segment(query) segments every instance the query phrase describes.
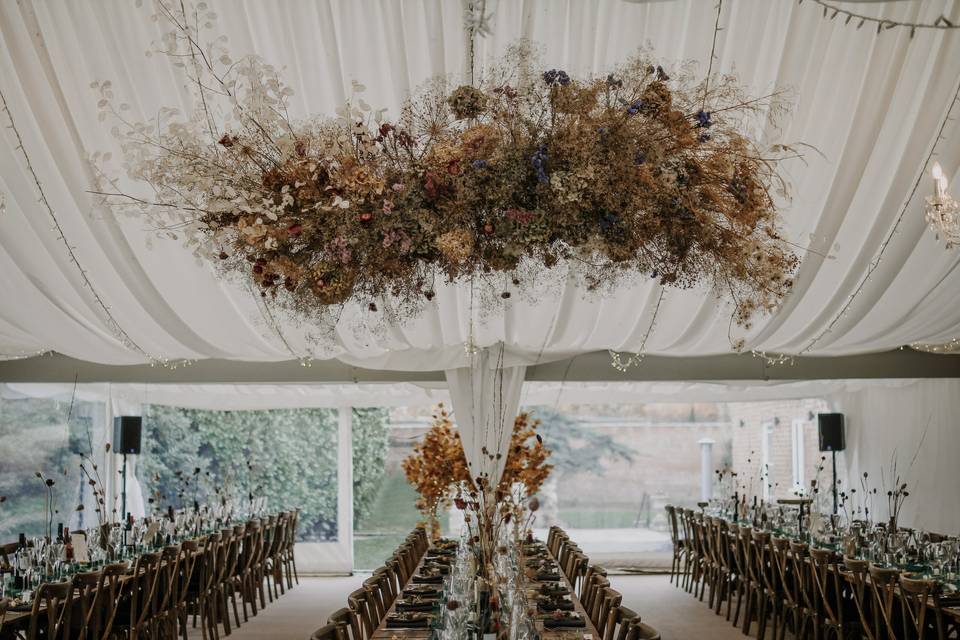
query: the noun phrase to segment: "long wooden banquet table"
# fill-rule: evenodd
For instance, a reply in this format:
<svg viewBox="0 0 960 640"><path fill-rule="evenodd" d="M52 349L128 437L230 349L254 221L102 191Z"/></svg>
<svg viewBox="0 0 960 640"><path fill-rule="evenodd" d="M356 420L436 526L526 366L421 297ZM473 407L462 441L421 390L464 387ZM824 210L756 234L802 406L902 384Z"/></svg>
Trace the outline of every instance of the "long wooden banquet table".
<svg viewBox="0 0 960 640"><path fill-rule="evenodd" d="M283 577L289 582L293 570L292 546L295 536L296 510L238 522L224 528L195 535L186 535L171 541L169 545L146 549L117 559L113 564L124 563L128 569L116 580L120 586L116 592L129 600L132 590L138 589L150 593L152 602L141 602L139 606L150 608L160 602L170 609L175 605L174 594L165 593L162 576L174 573L192 584L211 578L210 587L217 588L216 579L236 581L244 563L262 565L269 560L273 574L258 572L257 576L266 579L271 601L281 593ZM27 631L34 616L38 617L39 627L47 627L46 605L35 598L32 603L8 608L0 626L0 640L15 638ZM146 574L139 570L138 558L151 554L160 558L150 575L158 576L148 585L136 585ZM79 585L75 585L70 594L71 626L76 631L81 620L82 598ZM101 572L109 563L75 564L73 573L53 582L64 582L81 572ZM262 587L251 581L254 598L263 596ZM177 570L185 567L187 555L193 556L190 572ZM224 566L204 567L203 562L208 558L216 564L223 562ZM229 630L229 613L224 610L219 613L228 618L224 625ZM186 584L171 585L176 590L187 588ZM99 592L94 588L90 596L97 597ZM164 612L153 611L154 615L164 616ZM211 604L209 611L213 613L215 605ZM256 615L256 602L251 608ZM68 631L63 637L73 637ZM246 619L246 600L243 605ZM105 591L109 585L101 584ZM213 626L219 622L215 617Z"/></svg>
<svg viewBox="0 0 960 640"><path fill-rule="evenodd" d="M546 552L557 568L557 573L564 586L569 592L569 596L574 606L574 612L583 619L585 626L577 627L544 628L542 621L537 623L537 631L542 640L560 640L575 639L580 640L586 634L591 634L595 640L600 640L601 636L587 614L572 585L559 567L557 560L549 549L545 548ZM397 602L393 602L382 620L371 636L369 640L426 640L430 638L433 630L429 628L393 628L386 625L391 614L396 613ZM405 589L414 582L414 577L419 574L428 557L425 555L419 562L416 569L404 586ZM535 588L543 583L528 578L525 586L529 589Z"/></svg>

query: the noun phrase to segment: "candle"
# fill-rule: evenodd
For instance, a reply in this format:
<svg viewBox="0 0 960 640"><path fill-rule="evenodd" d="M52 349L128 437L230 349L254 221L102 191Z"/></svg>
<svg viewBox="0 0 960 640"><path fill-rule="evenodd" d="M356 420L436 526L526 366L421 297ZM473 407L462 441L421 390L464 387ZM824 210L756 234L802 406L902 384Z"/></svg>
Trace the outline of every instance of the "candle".
<svg viewBox="0 0 960 640"><path fill-rule="evenodd" d="M939 162L935 162L931 171L934 182L936 198L941 199L946 197L948 185L947 179Z"/></svg>

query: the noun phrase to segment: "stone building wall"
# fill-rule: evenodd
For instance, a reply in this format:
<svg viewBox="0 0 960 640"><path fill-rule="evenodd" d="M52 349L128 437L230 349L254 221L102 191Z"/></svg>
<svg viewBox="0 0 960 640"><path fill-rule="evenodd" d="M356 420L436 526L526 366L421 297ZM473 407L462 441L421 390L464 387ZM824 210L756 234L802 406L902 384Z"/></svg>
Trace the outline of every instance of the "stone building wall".
<svg viewBox="0 0 960 640"><path fill-rule="evenodd" d="M803 490L809 491L812 480L819 478L820 484L828 488L831 480L831 461L828 454L822 454L819 450L816 413L830 411L825 401L817 399L728 403L732 434L732 466L740 475L741 482L753 488L752 494L762 495L763 485L767 483L770 499L788 498L795 495L795 426L802 432L802 457L796 460L800 464ZM838 456L838 477L843 477L841 456ZM760 477L766 468L768 477L765 483ZM764 441L767 437L766 458L764 452Z"/></svg>

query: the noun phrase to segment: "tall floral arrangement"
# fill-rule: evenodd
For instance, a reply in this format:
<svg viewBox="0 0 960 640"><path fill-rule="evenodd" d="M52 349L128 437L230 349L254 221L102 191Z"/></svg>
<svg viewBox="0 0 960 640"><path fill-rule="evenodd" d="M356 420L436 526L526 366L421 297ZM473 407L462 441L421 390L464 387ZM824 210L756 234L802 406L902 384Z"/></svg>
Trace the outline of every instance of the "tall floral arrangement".
<svg viewBox="0 0 960 640"><path fill-rule="evenodd" d="M553 466L547 463L551 451L544 443L537 430L541 423L540 419L532 419L528 413L524 412L516 417L511 437L510 447L498 489L503 496L515 494L515 487L519 487L520 495L515 495L517 504L524 504L527 498L535 495L552 472Z"/></svg>
<svg viewBox="0 0 960 640"><path fill-rule="evenodd" d="M735 320L746 327L755 311L773 309L790 289L797 258L781 234L776 195L787 196L776 162L796 152L782 144L763 147L747 133L751 117L774 124L784 105L779 95L748 98L732 76L697 79L682 71L672 78L656 61L640 56L602 76L574 78L559 69L544 70L527 44L516 45L499 64L488 67L474 87L437 77L408 99L395 119L363 102L359 83L337 118L291 119L287 107L292 91L269 64L254 56L234 61L222 39L205 39L212 18L197 6L156 0L157 17L169 27L158 47L189 77L198 107L189 117L167 108L143 121L130 117L130 106L115 101L110 81L95 82L103 120L109 120L122 148L127 177L145 188L129 189L103 169L98 192L108 204L148 217L167 236L183 239L193 253L253 282L264 297L272 297L313 318L355 301L376 313L380 300L389 299L389 309L413 312L436 295L436 280L486 282L504 297L545 270L566 267L587 290L608 290L626 276L652 278L666 286L685 288L703 284L735 301ZM108 155L96 155L96 165L107 167Z"/></svg>
<svg viewBox="0 0 960 640"><path fill-rule="evenodd" d="M459 433L455 429L448 412L441 403L433 415L431 427L424 436L422 441L415 446L412 454L403 461L403 468L407 479L419 495L416 504L417 509L425 516L434 537L438 537L440 532L439 514L440 508L449 507L460 486L471 482L470 474Z"/></svg>

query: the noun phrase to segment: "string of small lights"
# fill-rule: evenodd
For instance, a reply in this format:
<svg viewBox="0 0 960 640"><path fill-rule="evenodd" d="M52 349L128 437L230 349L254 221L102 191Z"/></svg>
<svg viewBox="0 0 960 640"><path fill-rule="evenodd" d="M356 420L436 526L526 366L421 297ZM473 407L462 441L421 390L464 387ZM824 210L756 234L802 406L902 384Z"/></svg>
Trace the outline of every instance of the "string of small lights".
<svg viewBox="0 0 960 640"><path fill-rule="evenodd" d="M62 227L44 189L26 148L4 93L0 89L0 103L8 121L7 128L11 130L16 140L15 149L20 152L38 193L38 201L46 211L51 221L58 240L63 244L70 262L74 265L84 285L90 292L103 317L101 318L114 336L126 347L138 353L147 359L151 366L161 365L170 368L191 364L191 360L172 360L150 354L139 345L121 326L100 294L94 286L86 270L81 264L74 249L66 238Z"/></svg>
<svg viewBox="0 0 960 640"><path fill-rule="evenodd" d="M909 345L910 348L919 351L928 353L941 354L953 353L960 352L960 337L956 337L944 343L937 344L929 343L913 343Z"/></svg>
<svg viewBox="0 0 960 640"><path fill-rule="evenodd" d="M646 356L646 345L648 340L656 325L657 316L663 299L665 294L665 289L661 288L650 322L640 344L639 349L635 352L630 354L628 358L624 361L625 352L619 352L611 349L609 351L612 366L619 371L625 372L632 367L640 364Z"/></svg>
<svg viewBox="0 0 960 640"><path fill-rule="evenodd" d="M893 238L898 232L901 224L922 180L927 174L928 166L935 154L938 144L943 138L945 129L948 122L952 121L952 114L960 99L960 81L958 83L946 114L942 121L935 138L910 191L903 203L894 223L882 242L858 284L849 296L840 310L826 326L800 351L798 355L803 355L815 347L825 336L831 332L840 320L847 317L849 309L871 279L873 274L879 266L886 250Z"/></svg>

